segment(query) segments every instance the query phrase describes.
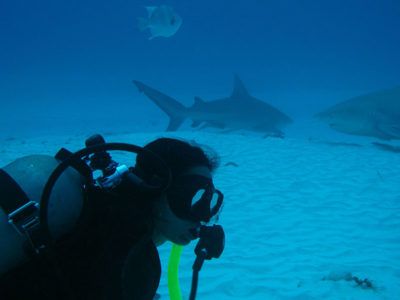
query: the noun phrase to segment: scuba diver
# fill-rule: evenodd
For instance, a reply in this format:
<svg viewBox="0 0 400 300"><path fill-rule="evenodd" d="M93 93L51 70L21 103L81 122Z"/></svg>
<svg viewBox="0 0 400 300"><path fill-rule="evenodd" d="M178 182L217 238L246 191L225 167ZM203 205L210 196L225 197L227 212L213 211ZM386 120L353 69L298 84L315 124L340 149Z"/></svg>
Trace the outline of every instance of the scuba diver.
<svg viewBox="0 0 400 300"><path fill-rule="evenodd" d="M225 235L221 225L216 225L223 203L223 194L214 187L212 175L218 164L218 156L208 154L200 147L181 140L160 137L143 147L121 143L106 143L102 135L95 135L86 140L86 147L73 153L63 148L53 157L46 155L33 155L20 158L0 169L0 300L21 299L97 299L101 300L118 299L155 299L161 275L161 266L157 247L168 240L177 245L186 245L195 239L199 240L195 250L196 258L194 263L190 299L195 299L199 272L204 261L221 256L224 246ZM132 168L115 162L110 154L112 150L125 151L136 153L136 163ZM175 295L181 295L176 286L170 286Z"/></svg>

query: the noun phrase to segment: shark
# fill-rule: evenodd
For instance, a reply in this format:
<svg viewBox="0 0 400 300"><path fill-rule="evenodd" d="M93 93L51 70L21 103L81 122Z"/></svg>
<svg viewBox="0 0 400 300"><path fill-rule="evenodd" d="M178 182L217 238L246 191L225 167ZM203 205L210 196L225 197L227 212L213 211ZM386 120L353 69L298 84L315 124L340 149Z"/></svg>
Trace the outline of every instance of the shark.
<svg viewBox="0 0 400 300"><path fill-rule="evenodd" d="M234 78L234 87L231 96L211 101L206 101L199 97L194 97L194 104L188 108L176 100L141 82L134 80L133 83L138 87L139 91L143 93L163 111L168 115L170 119L166 131L176 131L186 119L191 119L193 128L201 129L209 127L219 128L226 132L240 130L244 130L264 133L265 135L283 137L282 127L293 122L291 118L273 106L250 95L240 78L236 75Z"/></svg>
<svg viewBox="0 0 400 300"><path fill-rule="evenodd" d="M339 103L315 115L319 119L327 123L333 129L340 132L353 135L374 137L383 140L400 139L400 86L394 88L379 91L355 97Z"/></svg>

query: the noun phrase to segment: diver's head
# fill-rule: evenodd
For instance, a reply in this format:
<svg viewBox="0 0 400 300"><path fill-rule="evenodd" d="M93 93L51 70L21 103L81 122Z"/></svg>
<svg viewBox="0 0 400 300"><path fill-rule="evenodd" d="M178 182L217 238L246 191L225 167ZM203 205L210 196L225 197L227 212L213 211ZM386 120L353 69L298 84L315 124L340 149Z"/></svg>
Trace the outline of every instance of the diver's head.
<svg viewBox="0 0 400 300"><path fill-rule="evenodd" d="M210 222L211 219L217 217L223 201L222 193L215 189L212 180L212 172L217 168L218 162L218 158L216 154L210 151L210 155L201 148L184 141L168 138L160 138L148 144L144 148L159 156L167 164L171 171L172 181L170 187L154 203L153 211L154 215L154 230L153 237L155 242L159 245L168 240L181 245L186 245L192 240L198 237L198 231L202 223ZM143 179L151 181L156 171L150 157L138 154L135 168Z"/></svg>

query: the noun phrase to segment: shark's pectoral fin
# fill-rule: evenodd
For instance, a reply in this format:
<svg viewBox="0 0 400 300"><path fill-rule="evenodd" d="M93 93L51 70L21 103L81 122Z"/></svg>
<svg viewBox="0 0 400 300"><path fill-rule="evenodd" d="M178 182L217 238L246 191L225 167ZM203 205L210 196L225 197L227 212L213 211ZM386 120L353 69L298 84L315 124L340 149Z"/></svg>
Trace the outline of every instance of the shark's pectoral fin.
<svg viewBox="0 0 400 300"><path fill-rule="evenodd" d="M374 134L376 137L383 140L400 139L400 129L398 125L385 122L375 122L373 126Z"/></svg>
<svg viewBox="0 0 400 300"><path fill-rule="evenodd" d="M372 142L372 144L381 149L385 151L396 153L400 153L400 147L387 144L385 144L377 142Z"/></svg>
<svg viewBox="0 0 400 300"><path fill-rule="evenodd" d="M384 140L396 139L400 139L400 125L399 116L394 116L391 114L389 114L379 110L373 112L373 120L374 128L377 134L377 137Z"/></svg>
<svg viewBox="0 0 400 300"><path fill-rule="evenodd" d="M382 133L382 136L387 137L383 139L400 139L400 126L399 124L385 123L379 123L377 127L380 133Z"/></svg>
<svg viewBox="0 0 400 300"><path fill-rule="evenodd" d="M252 127L252 129L256 131L263 132L264 134L263 138L272 137L284 138L284 132L276 127L271 125L272 124L264 123Z"/></svg>

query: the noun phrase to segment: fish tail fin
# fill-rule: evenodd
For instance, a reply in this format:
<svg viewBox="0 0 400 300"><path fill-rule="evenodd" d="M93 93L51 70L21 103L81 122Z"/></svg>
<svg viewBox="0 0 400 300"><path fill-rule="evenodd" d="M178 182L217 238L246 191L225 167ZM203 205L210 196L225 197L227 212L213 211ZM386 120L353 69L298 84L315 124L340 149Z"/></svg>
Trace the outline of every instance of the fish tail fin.
<svg viewBox="0 0 400 300"><path fill-rule="evenodd" d="M169 124L166 131L176 131L181 125L187 117L188 108L184 106L180 103L174 99L146 85L138 81L132 81L136 85L140 92L142 92L153 102L162 110L168 115L170 119Z"/></svg>
<svg viewBox="0 0 400 300"><path fill-rule="evenodd" d="M166 130L167 131L175 131L181 126L185 119L185 118L173 116L170 116L170 118L168 126Z"/></svg>
<svg viewBox="0 0 400 300"><path fill-rule="evenodd" d="M148 19L140 17L138 18L137 19L138 23L138 27L140 31L143 31L148 28L149 24L149 23Z"/></svg>

